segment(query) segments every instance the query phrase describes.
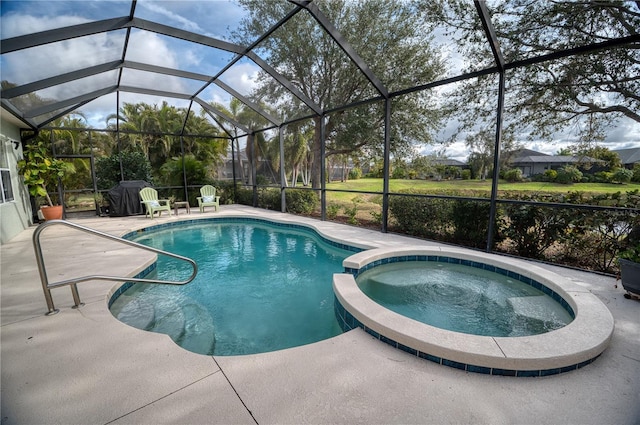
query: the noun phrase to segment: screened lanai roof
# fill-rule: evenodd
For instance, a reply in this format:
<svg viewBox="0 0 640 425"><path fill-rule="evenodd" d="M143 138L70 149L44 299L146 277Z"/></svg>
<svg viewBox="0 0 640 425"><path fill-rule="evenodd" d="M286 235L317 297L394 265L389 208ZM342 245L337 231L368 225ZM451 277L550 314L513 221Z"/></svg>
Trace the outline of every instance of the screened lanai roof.
<svg viewBox="0 0 640 425"><path fill-rule="evenodd" d="M273 127L294 120L334 111L348 106L315 96L304 83L282 72L288 64L279 62L273 51L272 37L279 32L291 30L293 21L306 21L313 32L323 33L321 38L309 37L308 42L332 43L340 54L343 65L352 70L342 75L366 82L366 87L350 98L351 105L384 99L478 75L502 72L508 69L542 62L573 54L640 43L636 27L625 28L613 35L595 32L589 37L576 23L575 38L547 39L548 47L546 51L498 37L495 28L505 7L522 8L525 2L468 1L453 9L475 28L477 37L462 43L454 41L457 29L442 21L435 21L425 8L435 7L433 2L415 2L415 14L396 17L412 21L431 33L431 47L445 61L445 71L422 80L408 82L387 71L382 60L372 64L371 57L385 55L385 51L368 51L368 44L356 39L358 31L346 31L339 19L330 20L326 1L273 1L275 13L258 17L251 15L241 2L220 0L178 1L3 1L1 33L2 106L31 129L38 129L71 112L82 110L94 128L98 128L125 103L166 101L173 105L204 112L217 122L227 123L246 132L250 130L215 106L236 98L258 113ZM284 89L278 102L267 107L254 96L254 88L265 80L275 81ZM240 35L239 26L258 19L265 30L251 40ZM487 52L484 60L473 59L467 54L479 50ZM629 7L637 7L634 2L620 2Z"/></svg>

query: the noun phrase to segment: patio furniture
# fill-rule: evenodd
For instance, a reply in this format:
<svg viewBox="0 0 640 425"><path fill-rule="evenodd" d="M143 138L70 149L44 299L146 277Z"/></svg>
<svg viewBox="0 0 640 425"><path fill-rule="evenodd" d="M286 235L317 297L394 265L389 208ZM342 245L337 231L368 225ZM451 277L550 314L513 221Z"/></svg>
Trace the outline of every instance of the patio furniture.
<svg viewBox="0 0 640 425"><path fill-rule="evenodd" d="M219 202L220 196L216 196L216 188L210 185L204 185L200 190L201 196L197 198L199 208L201 213L204 213L204 208L207 206L213 206L215 211L217 211L219 207Z"/></svg>
<svg viewBox="0 0 640 425"><path fill-rule="evenodd" d="M152 220L156 211L158 212L158 216L161 216L162 211L167 211L171 216L171 210L170 201L167 199L158 199L158 193L155 189L148 187L141 189L139 193L142 202L145 206L146 210L146 216L150 216Z"/></svg>
<svg viewBox="0 0 640 425"><path fill-rule="evenodd" d="M175 202L174 203L174 208L175 214L177 217L179 209L180 208L185 208L188 215L189 213L190 215L190 206L188 201L177 201Z"/></svg>

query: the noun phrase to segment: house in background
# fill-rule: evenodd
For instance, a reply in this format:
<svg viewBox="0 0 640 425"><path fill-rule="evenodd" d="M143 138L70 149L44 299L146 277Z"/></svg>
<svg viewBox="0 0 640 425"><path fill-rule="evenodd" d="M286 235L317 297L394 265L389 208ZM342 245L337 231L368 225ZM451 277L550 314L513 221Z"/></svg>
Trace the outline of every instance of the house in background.
<svg viewBox="0 0 640 425"><path fill-rule="evenodd" d="M511 167L521 169L523 177L530 177L536 175L542 174L547 170L556 170L569 165L577 167L584 164L596 164L604 162L594 158L583 156L551 155L546 154L528 149L521 149L511 153L509 163Z"/></svg>
<svg viewBox="0 0 640 425"><path fill-rule="evenodd" d="M640 163L640 147L636 148L632 148L616 150L611 151L617 153L620 158L623 167L629 169L633 169L634 165Z"/></svg>
<svg viewBox="0 0 640 425"><path fill-rule="evenodd" d="M455 159L443 158L437 158L433 160L433 165L438 165L456 167L462 169L463 169L468 165L465 163Z"/></svg>

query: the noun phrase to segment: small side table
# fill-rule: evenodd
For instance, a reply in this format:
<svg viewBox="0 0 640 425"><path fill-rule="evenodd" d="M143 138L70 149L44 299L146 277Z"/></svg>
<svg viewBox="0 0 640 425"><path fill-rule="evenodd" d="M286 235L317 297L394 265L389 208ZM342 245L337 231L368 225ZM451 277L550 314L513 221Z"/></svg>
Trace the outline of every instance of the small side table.
<svg viewBox="0 0 640 425"><path fill-rule="evenodd" d="M183 207L186 208L187 213L190 214L190 206L188 201L180 201L178 202L174 202L174 208L175 214L177 217L179 209L179 208Z"/></svg>

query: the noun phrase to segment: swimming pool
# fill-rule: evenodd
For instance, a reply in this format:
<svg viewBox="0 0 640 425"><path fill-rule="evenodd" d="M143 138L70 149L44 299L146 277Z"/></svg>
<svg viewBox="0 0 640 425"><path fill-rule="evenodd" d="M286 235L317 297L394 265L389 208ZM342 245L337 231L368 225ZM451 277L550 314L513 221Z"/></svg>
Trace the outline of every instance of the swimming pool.
<svg viewBox="0 0 640 425"><path fill-rule="evenodd" d="M356 253L343 260L343 269L333 274L334 313L343 332L360 328L375 338L416 356L441 364L471 372L513 376L546 376L578 369L594 361L607 347L613 333L614 319L605 305L586 288L530 262L460 248L416 246L395 243L383 248L375 248L376 244L387 244L374 234L368 235L367 239L357 236L353 242L349 228L336 232L319 222L301 224L294 218L271 218L267 220L226 216L225 220L244 222L264 222L282 228L284 232L300 230L308 232L333 247ZM540 335L520 337L492 337L464 334L421 323L387 309L370 299L359 289L354 276L361 272L384 263L397 261L401 258L416 259L422 256L439 256L483 267L498 269L507 274L514 274L541 285L545 292L574 312L574 320L562 328ZM181 220L143 229L124 236L129 237L164 228L213 221L218 219ZM127 284L112 289L107 299L112 302L131 285Z"/></svg>
<svg viewBox="0 0 640 425"><path fill-rule="evenodd" d="M614 324L612 315L604 304L587 289L572 282L555 273L524 261L462 249L445 247L436 248L414 247L373 249L352 255L344 261L345 273L334 274L334 290L336 297L336 313L344 330L360 328L374 337L411 354L440 364L471 372L487 374L513 376L547 376L578 369L594 361L607 347L613 333ZM467 334L444 329L414 320L386 308L365 295L356 282L356 276L380 265L393 263L430 260L450 262L490 270L524 282L541 290L575 314L572 322L558 329L538 335L510 337L487 336Z"/></svg>
<svg viewBox="0 0 640 425"><path fill-rule="evenodd" d="M191 221L149 228L128 237L137 242L192 258L198 263L199 273L193 282L184 286L134 284L112 297L110 309L119 320L138 328L167 334L180 346L196 353L212 355L235 355L261 353L307 344L336 336L342 332L334 313L334 297L331 284L331 275L342 270L342 261L359 249L331 241L302 226L282 225L261 220L228 218ZM155 272L160 279L176 279L178 274L187 272L186 266L168 258L159 256Z"/></svg>

